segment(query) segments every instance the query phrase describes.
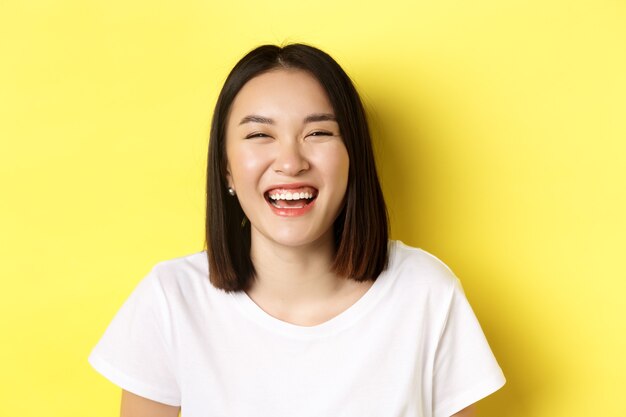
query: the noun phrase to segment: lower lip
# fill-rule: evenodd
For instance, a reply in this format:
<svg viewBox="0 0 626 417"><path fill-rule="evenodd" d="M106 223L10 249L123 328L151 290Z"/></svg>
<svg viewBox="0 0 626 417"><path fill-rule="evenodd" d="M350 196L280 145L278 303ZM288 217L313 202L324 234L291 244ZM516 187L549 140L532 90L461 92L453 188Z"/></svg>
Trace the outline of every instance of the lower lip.
<svg viewBox="0 0 626 417"><path fill-rule="evenodd" d="M269 206L274 213L279 216L286 217L294 217L301 216L309 212L312 208L315 203L316 199L307 204L303 207L299 208L281 208L275 207L271 202L267 202Z"/></svg>

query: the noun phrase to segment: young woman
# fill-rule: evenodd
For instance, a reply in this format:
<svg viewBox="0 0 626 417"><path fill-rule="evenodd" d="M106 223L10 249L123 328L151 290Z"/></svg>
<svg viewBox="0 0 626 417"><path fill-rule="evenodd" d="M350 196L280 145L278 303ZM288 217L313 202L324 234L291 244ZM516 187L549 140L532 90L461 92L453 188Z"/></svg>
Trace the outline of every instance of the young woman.
<svg viewBox="0 0 626 417"><path fill-rule="evenodd" d="M219 96L212 124L208 162L206 252L159 263L137 287L115 317L89 358L97 370L122 388L122 417L175 417L181 410L183 417L338 417L442 417L475 415L472 404L501 387L505 380L455 275L433 255L388 239L386 210L375 167L365 113L357 92L346 74L328 54L310 46L295 44L282 47L265 45L250 52L231 71Z"/></svg>

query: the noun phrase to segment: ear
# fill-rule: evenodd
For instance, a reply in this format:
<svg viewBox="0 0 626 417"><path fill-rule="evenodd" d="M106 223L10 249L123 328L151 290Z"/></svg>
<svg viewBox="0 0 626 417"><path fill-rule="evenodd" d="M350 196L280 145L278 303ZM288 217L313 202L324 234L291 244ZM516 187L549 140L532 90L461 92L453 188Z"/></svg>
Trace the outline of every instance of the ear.
<svg viewBox="0 0 626 417"><path fill-rule="evenodd" d="M231 171L230 168L230 164L227 164L226 169L226 177L227 187L234 188L233 184Z"/></svg>

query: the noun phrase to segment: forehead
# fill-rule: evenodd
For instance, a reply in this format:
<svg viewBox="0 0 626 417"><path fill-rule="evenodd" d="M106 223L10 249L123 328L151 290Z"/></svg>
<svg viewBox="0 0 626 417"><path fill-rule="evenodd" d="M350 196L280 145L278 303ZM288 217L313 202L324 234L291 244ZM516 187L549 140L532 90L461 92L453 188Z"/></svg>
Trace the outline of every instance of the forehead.
<svg viewBox="0 0 626 417"><path fill-rule="evenodd" d="M277 69L259 75L253 78L244 85L235 98L231 107L230 118L236 120L251 114L257 114L277 120L286 119L293 117L301 118L312 113L334 113L326 92L317 79L307 72L302 70L286 69Z"/></svg>

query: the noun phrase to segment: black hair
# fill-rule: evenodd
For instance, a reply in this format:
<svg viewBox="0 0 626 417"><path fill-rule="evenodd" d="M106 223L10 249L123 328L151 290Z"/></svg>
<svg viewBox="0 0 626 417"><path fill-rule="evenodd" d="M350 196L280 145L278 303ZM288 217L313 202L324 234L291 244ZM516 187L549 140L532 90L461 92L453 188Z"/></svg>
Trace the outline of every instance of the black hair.
<svg viewBox="0 0 626 417"><path fill-rule="evenodd" d="M211 126L208 157L206 199L206 242L210 281L215 287L228 291L241 291L249 288L254 277L255 270L250 255L250 225L237 199L227 193L226 128L230 109L237 94L248 81L259 75L279 68L304 70L316 78L325 91L334 110L336 118L350 161L345 203L332 226L336 251L331 270L340 276L358 281L375 280L386 267L388 260L388 218L382 191L376 169L368 124L363 104L350 78L333 58L319 49L305 44L290 44L285 46L265 45L256 48L244 56L232 69L226 80L216 103Z"/></svg>

